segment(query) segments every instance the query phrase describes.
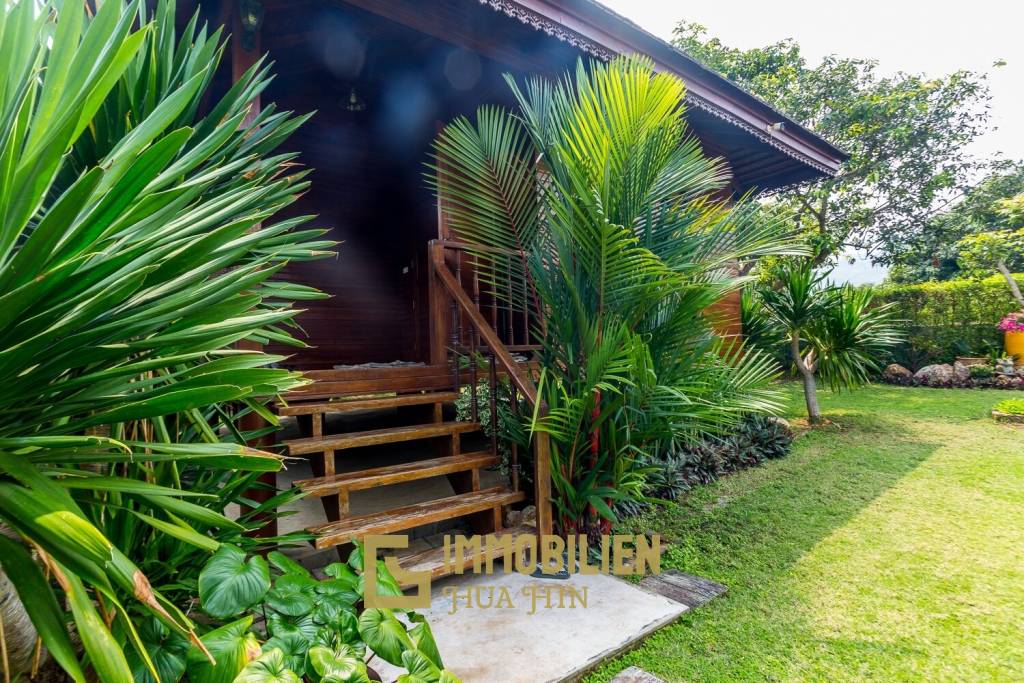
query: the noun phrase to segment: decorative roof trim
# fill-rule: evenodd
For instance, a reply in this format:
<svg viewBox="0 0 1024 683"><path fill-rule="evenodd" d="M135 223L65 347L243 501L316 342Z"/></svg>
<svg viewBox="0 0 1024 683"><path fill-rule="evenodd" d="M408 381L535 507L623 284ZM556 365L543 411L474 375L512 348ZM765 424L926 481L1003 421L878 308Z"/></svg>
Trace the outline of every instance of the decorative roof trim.
<svg viewBox="0 0 1024 683"><path fill-rule="evenodd" d="M775 137L736 117L722 108L717 106L701 97L687 91L686 98L687 103L692 105L751 134L762 142L805 164L829 177L835 176L835 172L830 168L778 141Z"/></svg>
<svg viewBox="0 0 1024 683"><path fill-rule="evenodd" d="M578 49L583 52L604 61L609 61L617 54L554 21L522 6L512 0L479 0L480 4L488 5L493 9L547 34Z"/></svg>
<svg viewBox="0 0 1024 683"><path fill-rule="evenodd" d="M808 178L765 190L755 190L754 195L759 198L770 198L822 180L819 178Z"/></svg>
<svg viewBox="0 0 1024 683"><path fill-rule="evenodd" d="M609 61L618 54L552 20L524 7L514 0L478 0L480 4L489 6L493 9L547 34L578 49L583 52L604 61ZM701 97L687 91L686 99L687 103L745 131L767 145L829 177L834 176L836 172L827 166L777 140L774 136L740 119L724 109Z"/></svg>

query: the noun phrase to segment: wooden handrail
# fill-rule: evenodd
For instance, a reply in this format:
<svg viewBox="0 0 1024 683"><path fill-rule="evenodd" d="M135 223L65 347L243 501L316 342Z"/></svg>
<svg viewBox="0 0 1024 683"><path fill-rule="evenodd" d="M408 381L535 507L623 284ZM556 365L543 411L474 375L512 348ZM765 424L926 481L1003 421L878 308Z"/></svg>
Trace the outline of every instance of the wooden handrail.
<svg viewBox="0 0 1024 683"><path fill-rule="evenodd" d="M484 342L491 350L510 378L532 407L536 407L538 398L536 386L519 372L517 363L492 327L488 323L466 292L458 283L444 261L442 252L439 257L440 250L433 250L435 272L443 285L469 319L480 334Z"/></svg>
<svg viewBox="0 0 1024 683"><path fill-rule="evenodd" d="M531 379L520 372L517 361L453 274L445 261L444 251L445 247L465 248L470 245L448 241L432 240L429 247L432 269L437 280L448 293L479 334L486 346L491 350L492 356L502 367L517 390L538 415L546 415L546 407L539 397L536 386ZM534 476L537 534L543 538L553 533L553 522L551 500L551 481L550 436L545 432L536 432L533 439L534 459Z"/></svg>
<svg viewBox="0 0 1024 683"><path fill-rule="evenodd" d="M455 240L446 239L436 241L443 247L441 248L484 253L494 253L503 254L511 256L521 256L525 254L523 251L482 245L476 245L471 243Z"/></svg>

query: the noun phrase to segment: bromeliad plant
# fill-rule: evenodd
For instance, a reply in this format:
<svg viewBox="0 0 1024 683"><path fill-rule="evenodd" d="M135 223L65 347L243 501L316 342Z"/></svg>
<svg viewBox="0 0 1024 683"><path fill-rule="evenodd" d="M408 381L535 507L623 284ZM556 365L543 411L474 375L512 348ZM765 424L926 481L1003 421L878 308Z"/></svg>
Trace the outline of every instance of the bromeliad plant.
<svg viewBox="0 0 1024 683"><path fill-rule="evenodd" d="M712 198L729 184L725 164L706 158L684 125L684 83L667 73L654 73L651 63L639 58L620 58L608 63L579 64L575 74L555 83L535 77L522 86L508 79L519 106L515 113L490 106L479 108L474 121L460 117L447 126L436 140L432 181L451 230L471 245L484 283L511 275L515 285L506 304L518 310L529 309L540 321L542 379L539 390L550 411L533 424L552 436L552 478L563 530L594 526L595 517L614 518L609 503L641 495L644 471L637 461L639 454L667 452L673 442L733 424L742 412L775 410L778 398L768 385L776 366L761 353L747 353L738 342L725 342L715 333L708 307L742 284L732 264L768 254L804 253L778 221L764 221L745 198L733 203Z"/></svg>
<svg viewBox="0 0 1024 683"><path fill-rule="evenodd" d="M267 66L256 64L201 119L196 116L223 49L219 30L211 35L193 21L179 40L174 33L174 2L160 2L152 18L140 1L106 0L93 15L81 2L15 0L0 7L0 316L0 518L18 540L0 536L0 560L49 652L74 680L131 681L130 657L156 677L155 654L145 644L142 626L189 639L204 658L212 653L176 600L156 588L145 572L182 559L183 547L203 557L256 522L227 520L220 500L242 500L251 474L281 468L279 457L246 447L237 420L250 410L272 419L263 403L303 382L297 374L269 366L282 358L236 348L238 341L300 343L290 336L295 300L320 296L316 291L274 279L286 262L330 255L320 230L297 230L309 217L274 221L273 216L307 187L302 174L292 169L292 156L271 153L304 119L268 108L250 117L252 102L269 81ZM69 608L85 657L72 644L58 594ZM169 576L162 577L169 591L182 590Z"/></svg>

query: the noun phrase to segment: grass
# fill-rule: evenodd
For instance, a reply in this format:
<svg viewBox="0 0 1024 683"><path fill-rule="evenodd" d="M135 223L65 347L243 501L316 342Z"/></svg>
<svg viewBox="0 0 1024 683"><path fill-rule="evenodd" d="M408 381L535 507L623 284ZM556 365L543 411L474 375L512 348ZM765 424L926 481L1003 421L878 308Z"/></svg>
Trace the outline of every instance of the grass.
<svg viewBox="0 0 1024 683"><path fill-rule="evenodd" d="M626 666L637 665L669 681L1024 681L1024 429L994 423L987 414L1006 392L878 387L840 395L822 394L823 411L834 424L801 434L789 457L726 478L690 494L679 504L637 523L645 529L659 530L673 545L664 557L662 569L675 568L727 584L730 592L649 638L640 648L598 670L587 681L606 681ZM792 387L791 417L799 417L802 403L796 387Z"/></svg>

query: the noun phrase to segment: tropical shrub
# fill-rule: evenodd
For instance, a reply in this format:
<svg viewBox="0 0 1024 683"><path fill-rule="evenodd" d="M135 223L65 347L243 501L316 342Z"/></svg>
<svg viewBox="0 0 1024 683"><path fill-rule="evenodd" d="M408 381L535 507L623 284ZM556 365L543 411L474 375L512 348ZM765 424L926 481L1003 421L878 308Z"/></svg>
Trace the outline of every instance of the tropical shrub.
<svg viewBox="0 0 1024 683"><path fill-rule="evenodd" d="M739 436L750 445L750 447L759 453L762 459L776 459L786 456L792 447L794 436L790 428L781 420L761 415L752 415L747 417L740 427Z"/></svg>
<svg viewBox="0 0 1024 683"><path fill-rule="evenodd" d="M639 58L620 58L608 63L579 64L575 74L555 83L537 77L521 85L508 78L518 105L517 113L490 106L479 108L474 121L458 117L436 139L433 183L450 227L471 249L484 282L513 272L517 286L506 304L542 320L539 391L548 411L535 418L532 428L550 433L552 444L552 481L561 529L571 531L615 518L609 503L642 496L644 481L640 455L665 451L703 431L719 431L736 422L742 412L777 410L780 396L769 385L777 370L769 358L718 338L704 310L742 282L730 267L737 260L778 253L803 253L787 237L781 222L765 221L748 201L729 202L709 198L729 184L725 163L706 158L684 124L684 85L670 74L655 73L650 62Z"/></svg>
<svg viewBox="0 0 1024 683"><path fill-rule="evenodd" d="M994 408L995 411L1007 414L1016 415L1024 415L1024 400L1020 399L1008 399L998 403Z"/></svg>
<svg viewBox="0 0 1024 683"><path fill-rule="evenodd" d="M368 683L374 674L367 666L368 654L409 670L398 679L401 683L419 681L458 683L443 663L428 623L416 612L404 612L405 624L391 609L363 609L364 565L361 549L357 548L345 563L333 563L324 568L327 579L319 580L295 561L275 550L266 557L248 555L236 547L225 544L210 558L199 577L199 592L202 610L219 625L200 639L217 660L216 666L198 648L175 634L159 630L159 641L151 644L162 683L172 683L184 677L191 683L237 683L299 680ZM376 568L379 595L402 595L401 587L380 560ZM132 661L138 680L150 681L140 663ZM257 625L254 615L263 617Z"/></svg>
<svg viewBox="0 0 1024 683"><path fill-rule="evenodd" d="M791 357L802 379L809 423L820 423L822 418L817 398L817 379L822 379L834 390L857 387L866 383L881 370L890 350L901 339L893 326L891 305L872 305L871 291L847 286L837 287L826 282L830 271L816 272L811 259L790 259L777 268L778 287L764 287L757 292L766 312L787 338Z"/></svg>
<svg viewBox="0 0 1024 683"><path fill-rule="evenodd" d="M973 379L986 379L991 378L994 374L994 369L988 365L975 365L970 367L970 377Z"/></svg>
<svg viewBox="0 0 1024 683"><path fill-rule="evenodd" d="M201 561L225 539L238 541L280 497L238 522L222 514L226 502L243 500L257 473L281 468L279 457L246 447L239 419L252 411L272 420L264 405L272 396L302 384L299 375L270 366L281 357L235 348L238 341L301 343L290 336L295 300L320 296L313 290L279 281L274 276L286 262L330 255L319 230L297 230L308 218L272 219L308 186L287 155L271 153L304 119L268 108L250 118L251 103L269 80L267 67L258 63L200 118L196 116L223 49L219 30L209 34L193 20L180 40L175 39L173 2L160 2L152 16L138 1L107 0L92 14L83 3L13 1L0 8L0 119L0 308L4 322L0 340L0 517L18 540L0 536L0 559L49 652L74 680L125 681L133 677L128 660L136 657L154 678L156 670L142 631L187 637L202 653L206 649L179 598L192 588L175 583L173 572L181 562L183 580L195 580ZM85 656L72 644L62 605L67 605Z"/></svg>
<svg viewBox="0 0 1024 683"><path fill-rule="evenodd" d="M965 279L907 285L883 285L870 287L877 304L892 304L892 317L903 339L892 351L892 360L914 371L925 365L936 363L951 363L959 356L983 356L1002 349L1002 335L996 327L1008 311L1014 310L1015 303L1002 276L992 276L981 280ZM1014 275L1018 282L1024 283L1024 275Z"/></svg>
<svg viewBox="0 0 1024 683"><path fill-rule="evenodd" d="M514 444L517 448L517 466L521 481L528 483L532 481L532 453L529 448L530 436L523 422L523 416L529 414L529 408L525 401L517 397L507 377L498 378L496 395L497 421L496 434L502 474L508 474L512 469L511 450ZM479 381L476 390L476 401L477 405L476 418L485 436L490 437L495 436L490 407L491 389L487 381ZM461 388L460 393L454 404L458 420L471 421L473 417L473 391L467 386ZM518 405L514 405L512 401L518 401Z"/></svg>
<svg viewBox="0 0 1024 683"><path fill-rule="evenodd" d="M622 501L615 506L616 512L623 516L639 515L654 500L674 500L694 486L711 483L724 474L754 466L766 460L781 458L789 453L794 437L792 431L780 420L763 415L752 414L745 416L732 435L724 437L707 436L685 444L677 450L660 457L645 456L640 462L648 471L643 489L644 499Z"/></svg>

